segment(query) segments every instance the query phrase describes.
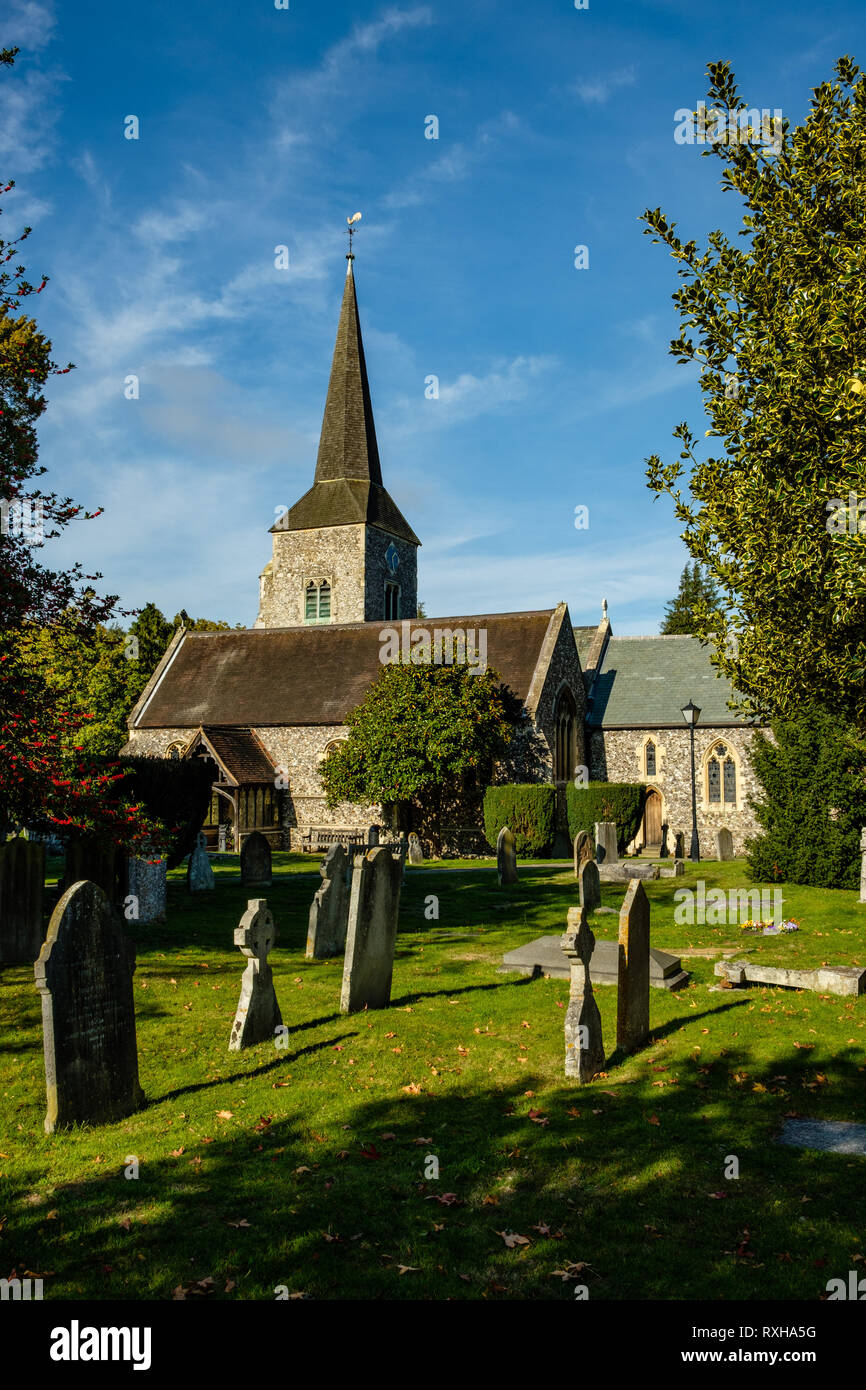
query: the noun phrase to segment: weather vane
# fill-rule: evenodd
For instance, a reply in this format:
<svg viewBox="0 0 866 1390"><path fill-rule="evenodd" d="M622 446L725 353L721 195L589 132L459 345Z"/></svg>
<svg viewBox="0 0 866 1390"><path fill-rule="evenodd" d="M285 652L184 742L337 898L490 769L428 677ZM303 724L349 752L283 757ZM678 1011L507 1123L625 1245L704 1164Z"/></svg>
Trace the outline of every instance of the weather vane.
<svg viewBox="0 0 866 1390"><path fill-rule="evenodd" d="M347 260L352 261L354 258L352 247L352 242L356 229L355 224L361 221L362 216L361 212L356 212L353 216L347 219L349 243L349 251L347 256Z"/></svg>

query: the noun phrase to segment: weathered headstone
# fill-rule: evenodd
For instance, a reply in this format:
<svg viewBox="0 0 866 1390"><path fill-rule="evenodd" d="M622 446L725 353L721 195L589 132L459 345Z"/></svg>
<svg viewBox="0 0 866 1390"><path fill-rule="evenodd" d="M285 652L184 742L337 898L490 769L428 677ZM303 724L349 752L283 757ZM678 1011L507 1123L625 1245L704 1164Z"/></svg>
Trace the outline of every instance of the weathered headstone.
<svg viewBox="0 0 866 1390"><path fill-rule="evenodd" d="M212 890L216 886L213 871L207 851L207 839L202 831L197 836L195 848L190 856L187 868L187 885L189 890L194 892Z"/></svg>
<svg viewBox="0 0 866 1390"><path fill-rule="evenodd" d="M617 1047L629 1054L644 1045L649 1035L650 946L650 905L641 881L635 878L630 884L620 913L619 926L619 958L617 1012Z"/></svg>
<svg viewBox="0 0 866 1390"><path fill-rule="evenodd" d="M514 884L518 882L516 843L515 837L508 827L502 827L497 838L496 850L498 879L501 886Z"/></svg>
<svg viewBox="0 0 866 1390"><path fill-rule="evenodd" d="M663 822L661 829L662 838L659 853L659 858L665 858L670 857L670 849L668 845L669 824Z"/></svg>
<svg viewBox="0 0 866 1390"><path fill-rule="evenodd" d="M728 827L721 827L717 832L717 851L719 861L728 861L733 859L733 839L731 831Z"/></svg>
<svg viewBox="0 0 866 1390"><path fill-rule="evenodd" d="M866 903L866 828L861 829L861 840L860 842L861 854L860 903Z"/></svg>
<svg viewBox="0 0 866 1390"><path fill-rule="evenodd" d="M128 896L134 900L124 907L129 920L145 924L165 922L167 896L166 873L167 864L164 858L154 855L150 857L135 857L128 860Z"/></svg>
<svg viewBox="0 0 866 1390"><path fill-rule="evenodd" d="M0 847L0 964L33 964L39 954L43 940L42 918L45 868L45 845L16 837Z"/></svg>
<svg viewBox="0 0 866 1390"><path fill-rule="evenodd" d="M592 839L587 831L581 829L574 838L573 846L574 860L574 872L576 879L579 875L580 868L583 863L594 859L594 849Z"/></svg>
<svg viewBox="0 0 866 1390"><path fill-rule="evenodd" d="M239 925L234 931L234 942L248 960L242 979L240 997L230 1035L229 1050L236 1051L274 1038L276 1029L283 1025L274 987L272 970L267 958L275 943L277 934L273 917L267 906L267 899L251 899Z"/></svg>
<svg viewBox="0 0 866 1390"><path fill-rule="evenodd" d="M328 851L320 867L323 883L317 891L310 908L306 953L306 959L325 959L342 953L345 948L348 925L349 891L348 880L349 856L342 844L334 844Z"/></svg>
<svg viewBox="0 0 866 1390"><path fill-rule="evenodd" d="M595 861L587 861L581 866L579 880L579 887L580 905L586 909L587 913L595 911L601 904L601 892L599 871Z"/></svg>
<svg viewBox="0 0 866 1390"><path fill-rule="evenodd" d="M685 856L685 834L682 830L675 833L675 844L674 855L676 859L684 860Z"/></svg>
<svg viewBox="0 0 866 1390"><path fill-rule="evenodd" d="M364 1008L383 1008L389 1005L398 920L402 867L401 860L394 857L387 847L376 846L354 861L349 911L349 920L340 1006L341 1013L351 1013Z"/></svg>
<svg viewBox="0 0 866 1390"><path fill-rule="evenodd" d="M72 837L66 843L64 873L60 883L61 893L79 881L97 882L112 903L118 906L123 899L127 876L125 855L118 846L99 842L91 837Z"/></svg>
<svg viewBox="0 0 866 1390"><path fill-rule="evenodd" d="M413 832L408 836L408 858L410 863L416 865L424 862L424 854L420 839L417 834Z"/></svg>
<svg viewBox="0 0 866 1390"><path fill-rule="evenodd" d="M46 1132L51 1133L59 1126L76 1123L102 1124L122 1118L141 1108L144 1098L139 1084L132 977L135 967L135 948L123 928L119 915L99 885L83 880L65 891L53 912L45 941L34 967L36 983L41 995L47 1096Z"/></svg>
<svg viewBox="0 0 866 1390"><path fill-rule="evenodd" d="M596 859L598 863L614 863L618 861L617 828L615 822L602 822L595 825Z"/></svg>
<svg viewBox="0 0 866 1390"><path fill-rule="evenodd" d="M591 1081L597 1072L603 1070L605 1059L600 1014L594 997L589 971L589 964L595 943L594 935L588 925L585 908L571 908L568 912L568 927L560 943L570 965L570 994L564 1023L565 1041L565 1076L582 1084Z"/></svg>
<svg viewBox="0 0 866 1390"><path fill-rule="evenodd" d="M259 831L255 831L243 841L240 856L241 878L242 886L270 885L272 877L270 846L265 836Z"/></svg>
<svg viewBox="0 0 866 1390"><path fill-rule="evenodd" d="M367 844L368 848L377 847L380 843L380 833L381 827L375 823L369 827L367 835Z"/></svg>
<svg viewBox="0 0 866 1390"><path fill-rule="evenodd" d="M226 823L220 823L218 826L218 853L225 853L227 848L227 835L228 827Z"/></svg>

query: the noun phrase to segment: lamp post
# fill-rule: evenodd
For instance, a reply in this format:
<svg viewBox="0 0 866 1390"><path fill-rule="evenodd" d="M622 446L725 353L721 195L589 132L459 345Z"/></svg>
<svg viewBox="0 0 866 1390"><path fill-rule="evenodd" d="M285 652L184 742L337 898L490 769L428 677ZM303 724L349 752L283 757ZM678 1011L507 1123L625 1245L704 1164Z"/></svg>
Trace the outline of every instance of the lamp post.
<svg viewBox="0 0 866 1390"><path fill-rule="evenodd" d="M682 714L689 728L690 736L691 769L692 807L692 831L689 857L691 861L696 862L700 860L699 840L697 822L695 755L695 730L700 714L700 708L690 699L687 705L682 708Z"/></svg>

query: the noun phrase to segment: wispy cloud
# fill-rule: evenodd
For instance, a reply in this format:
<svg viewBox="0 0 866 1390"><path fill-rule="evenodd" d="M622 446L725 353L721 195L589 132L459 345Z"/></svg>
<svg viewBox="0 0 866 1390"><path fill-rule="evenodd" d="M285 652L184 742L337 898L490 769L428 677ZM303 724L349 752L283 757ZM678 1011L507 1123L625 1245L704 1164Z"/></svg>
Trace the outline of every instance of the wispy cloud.
<svg viewBox="0 0 866 1390"><path fill-rule="evenodd" d="M491 155L502 140L515 134L522 124L514 113L507 111L480 126L471 143L456 142L425 167L416 172L399 188L384 196L380 204L389 211L420 205L429 198L432 186L457 182L466 179L480 162Z"/></svg>
<svg viewBox="0 0 866 1390"><path fill-rule="evenodd" d="M23 52L41 49L52 39L56 22L54 5L46 0L6 0L3 13L0 17L0 48L19 47Z"/></svg>
<svg viewBox="0 0 866 1390"><path fill-rule="evenodd" d="M584 104L605 104L616 90L634 85L636 79L634 67L628 67L589 79L581 79L570 89Z"/></svg>
<svg viewBox="0 0 866 1390"><path fill-rule="evenodd" d="M483 375L463 372L453 381L439 381L437 398L426 398L419 383L418 399L403 397L393 404L384 417L391 434L412 433L422 429L436 430L467 422L482 415L500 412L524 400L531 391L532 383L550 374L559 363L553 355L520 356L509 361L499 360Z"/></svg>

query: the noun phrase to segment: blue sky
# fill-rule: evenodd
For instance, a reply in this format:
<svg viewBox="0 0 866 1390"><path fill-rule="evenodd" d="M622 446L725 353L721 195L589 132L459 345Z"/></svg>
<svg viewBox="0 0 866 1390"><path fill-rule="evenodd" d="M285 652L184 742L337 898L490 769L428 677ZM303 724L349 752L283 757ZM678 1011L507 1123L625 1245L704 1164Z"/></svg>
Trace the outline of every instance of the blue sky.
<svg viewBox="0 0 866 1390"><path fill-rule="evenodd" d="M698 6L683 0L593 0L579 12L571 0L442 0L378 5L299 0L278 11L272 0L154 0L133 7L97 0L74 6L5 0L0 43L22 47L14 69L0 78L0 175L18 185L4 200L4 235L31 223L27 268L52 280L37 302L40 326L77 371L53 380L40 443L51 487L105 513L45 549L50 564L80 558L123 603L253 624L274 514L311 485L345 267L345 218L362 210L355 268L385 483L422 541L419 591L429 615L548 607L565 598L576 623L596 622L604 596L617 633L655 632L686 557L671 503L647 491L643 459L654 451L673 456L672 426L685 418L699 434L705 426L694 376L668 356L676 278L670 257L641 233L640 213L659 204L689 237L739 226L738 201L717 187L722 164L674 141L674 111L706 97L706 63L729 58L750 106L778 108L795 124L842 52L866 62L863 0ZM126 116L139 116L140 139L124 139ZM573 268L577 244L589 247L589 269ZM124 399L124 380L139 376L139 400ZM274 268L276 246L289 247L289 270ZM589 529L574 529L576 506L589 507ZM439 140L425 139L427 116L439 117ZM425 378L438 376L439 400L425 398Z"/></svg>

